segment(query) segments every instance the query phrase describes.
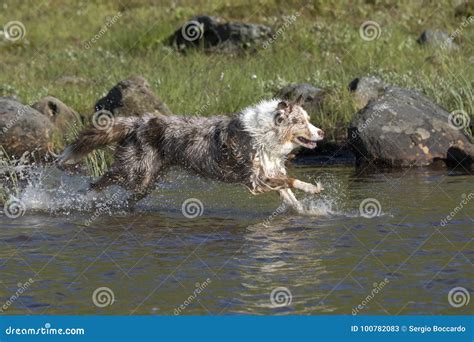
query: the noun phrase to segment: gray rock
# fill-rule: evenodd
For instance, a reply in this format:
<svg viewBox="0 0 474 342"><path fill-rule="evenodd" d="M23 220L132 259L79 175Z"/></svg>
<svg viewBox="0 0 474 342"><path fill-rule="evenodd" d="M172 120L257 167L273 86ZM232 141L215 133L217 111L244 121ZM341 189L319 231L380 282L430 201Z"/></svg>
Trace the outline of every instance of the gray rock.
<svg viewBox="0 0 474 342"><path fill-rule="evenodd" d="M456 50L460 47L455 43L454 43L449 34L443 31L439 30L434 30L428 29L424 31L416 41L421 45L426 45L438 48L443 48L441 49L451 51Z"/></svg>
<svg viewBox="0 0 474 342"><path fill-rule="evenodd" d="M58 128L59 132L64 134L69 130L71 126L76 125L82 121L80 115L57 98L51 96L47 96L39 101L32 105L32 107L49 118L54 125Z"/></svg>
<svg viewBox="0 0 474 342"><path fill-rule="evenodd" d="M372 76L366 76L368 77L357 78L352 81L349 85L349 90L353 93L354 101L355 105L357 109L361 109L367 105L369 101L376 99L383 95L385 90L387 86L384 82L376 77Z"/></svg>
<svg viewBox="0 0 474 342"><path fill-rule="evenodd" d="M272 36L272 29L264 25L230 22L224 22L222 19L205 15L201 15L192 18L185 23L168 38L168 44L176 48L180 51L184 51L188 48L203 48L207 50L230 52L242 51L249 48L254 47L258 44L262 44Z"/></svg>
<svg viewBox="0 0 474 342"><path fill-rule="evenodd" d="M325 91L310 84L304 83L299 84L290 84L279 90L275 95L275 97L290 100L296 100L302 94L304 101L303 107L309 112L316 112L320 109L324 99Z"/></svg>
<svg viewBox="0 0 474 342"><path fill-rule="evenodd" d="M456 129L450 122L450 113L428 99L416 91L394 87L388 87L380 98L370 101L365 108L356 113L348 129L349 141L356 155L358 163L368 162L388 166L401 167L430 165L435 161L441 159L454 166L460 163L465 166L470 167L474 159L474 146L465 135L461 129Z"/></svg>
<svg viewBox="0 0 474 342"><path fill-rule="evenodd" d="M97 101L95 107L95 111L103 110L107 110L111 112L115 115L126 116L140 116L146 113L160 113L166 115L171 115L172 113L165 103L153 93L149 84L143 77L135 76L120 82L111 89L106 96Z"/></svg>
<svg viewBox="0 0 474 342"><path fill-rule="evenodd" d="M8 98L0 98L0 144L5 150L10 157L20 158L26 152L34 153L34 155L41 158L46 155L51 145L52 137L55 131L54 125L47 117L36 110L35 109Z"/></svg>

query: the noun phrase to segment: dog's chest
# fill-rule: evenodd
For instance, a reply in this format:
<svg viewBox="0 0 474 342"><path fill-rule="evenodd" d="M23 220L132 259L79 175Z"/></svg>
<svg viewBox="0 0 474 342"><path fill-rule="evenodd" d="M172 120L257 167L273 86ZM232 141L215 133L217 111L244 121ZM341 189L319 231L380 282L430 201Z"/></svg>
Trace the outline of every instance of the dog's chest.
<svg viewBox="0 0 474 342"><path fill-rule="evenodd" d="M266 153L262 153L260 157L260 165L263 172L267 177L275 177L280 176L286 174L283 157Z"/></svg>

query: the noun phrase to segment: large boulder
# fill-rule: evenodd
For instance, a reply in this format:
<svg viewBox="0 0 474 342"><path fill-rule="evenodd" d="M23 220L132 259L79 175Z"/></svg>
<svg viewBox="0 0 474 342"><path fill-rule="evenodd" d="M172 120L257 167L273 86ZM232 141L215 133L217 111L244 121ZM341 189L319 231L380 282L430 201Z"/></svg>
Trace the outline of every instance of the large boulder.
<svg viewBox="0 0 474 342"><path fill-rule="evenodd" d="M309 112L315 112L320 109L324 99L325 91L310 84L305 83L295 84L290 84L279 90L275 95L276 98L291 100L296 100L301 94L304 100L303 107Z"/></svg>
<svg viewBox="0 0 474 342"><path fill-rule="evenodd" d="M203 48L206 50L230 52L236 52L244 50L266 42L272 35L272 29L264 25L232 22L226 22L222 19L205 15L201 15L193 18L185 23L168 38L168 43L180 51L184 51L188 48Z"/></svg>
<svg viewBox="0 0 474 342"><path fill-rule="evenodd" d="M71 126L76 125L82 121L80 115L57 98L51 96L47 96L39 101L32 105L32 107L49 118L49 119L58 129L63 135L68 131Z"/></svg>
<svg viewBox="0 0 474 342"><path fill-rule="evenodd" d="M51 146L52 136L55 132L55 128L52 122L44 115L33 108L22 104L10 98L0 98L0 144L5 150L9 156L17 158L22 156L25 152L29 152L40 158L44 157L47 153Z"/></svg>
<svg viewBox="0 0 474 342"><path fill-rule="evenodd" d="M460 47L452 41L454 40L448 35L450 34L440 30L436 30L428 29L423 31L417 40L420 45L425 45L437 48L441 48L449 51L456 50Z"/></svg>
<svg viewBox="0 0 474 342"><path fill-rule="evenodd" d="M435 160L441 159L454 166L460 163L469 167L474 159L474 146L463 132L462 127L466 125L469 120L467 116L454 118L451 114L416 91L394 87L387 87L382 96L369 102L364 108L357 113L350 124L348 131L349 141L356 155L358 163L371 162L388 166L402 167L431 165ZM461 111L455 115L464 115Z"/></svg>
<svg viewBox="0 0 474 342"><path fill-rule="evenodd" d="M154 94L148 82L143 77L135 76L120 82L111 89L106 96L97 101L95 105L95 111L106 110L117 116L140 116L147 113L158 113L166 115L171 115L172 113L164 102Z"/></svg>
<svg viewBox="0 0 474 342"><path fill-rule="evenodd" d="M372 76L366 76L368 77L357 78L350 82L349 87L349 91L353 92L353 97L355 105L357 109L362 109L367 105L369 101L376 99L383 95L385 90L387 86L384 82L376 77Z"/></svg>

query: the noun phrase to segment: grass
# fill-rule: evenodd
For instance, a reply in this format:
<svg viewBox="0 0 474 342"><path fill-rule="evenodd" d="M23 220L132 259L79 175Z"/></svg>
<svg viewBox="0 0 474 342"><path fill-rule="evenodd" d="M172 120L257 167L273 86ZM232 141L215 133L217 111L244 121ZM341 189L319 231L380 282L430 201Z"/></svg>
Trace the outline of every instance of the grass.
<svg viewBox="0 0 474 342"><path fill-rule="evenodd" d="M0 43L0 95L18 95L24 103L30 104L47 95L53 95L84 115L92 115L94 103L119 81L134 75L143 75L173 112L180 114L193 113L209 114L233 112L263 98L272 97L279 88L291 82L307 82L327 90L329 95L323 109L311 114L318 126L323 127L333 141L341 138L356 109L346 87L356 76L375 75L397 86L419 89L449 111L463 109L474 119L473 81L474 77L473 41L474 23L466 26L456 40L461 47L459 52L447 53L439 49L419 46L415 40L425 28L441 29L451 33L461 26L464 18L454 16L455 3L448 1L403 1L397 2L381 0L353 1L304 0L212 1L157 1L149 0L93 1L57 0L24 1L6 0L0 13L0 26L12 20L21 21L27 29L24 39L15 43ZM302 13L268 48L258 47L257 52L236 55L193 52L183 55L163 44L163 40L193 15L204 13L223 17L229 20L263 23L277 30L283 26L285 18L297 12ZM367 20L375 20L381 27L381 37L372 41L363 41L359 34L359 27ZM88 50L84 47L112 17L120 13L120 17ZM84 78L84 83L64 85L57 81L62 75Z"/></svg>

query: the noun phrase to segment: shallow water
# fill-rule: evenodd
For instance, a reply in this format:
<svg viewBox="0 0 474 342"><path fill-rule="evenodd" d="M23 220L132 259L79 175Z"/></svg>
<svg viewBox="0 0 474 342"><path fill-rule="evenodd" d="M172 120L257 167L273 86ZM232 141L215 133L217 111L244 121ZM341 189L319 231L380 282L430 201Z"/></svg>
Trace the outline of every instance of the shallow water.
<svg viewBox="0 0 474 342"><path fill-rule="evenodd" d="M473 235L474 200L468 195L474 191L472 176L454 172L419 169L361 174L352 167L295 167L289 172L302 179L323 182L326 189L323 196L308 196L298 193L307 206L308 215L296 215L280 211L276 194L252 196L242 187L215 183L184 174L172 175L132 213L119 207L125 195L119 188L111 188L97 198L83 193L88 181L83 177L71 177L53 169L43 170L19 198L26 208L24 215L14 219L1 216L0 233L0 303L7 314L243 314L350 314L360 305L357 314L472 314L472 303L457 308L449 304L448 292L455 287L462 287L472 292L474 251L472 239ZM464 199L468 200L446 225L440 223ZM110 288L100 296L93 297L94 290L103 287ZM373 199L361 211L360 204L369 198ZM191 198L190 203L183 212L183 203ZM18 299L9 299L17 293Z"/></svg>

